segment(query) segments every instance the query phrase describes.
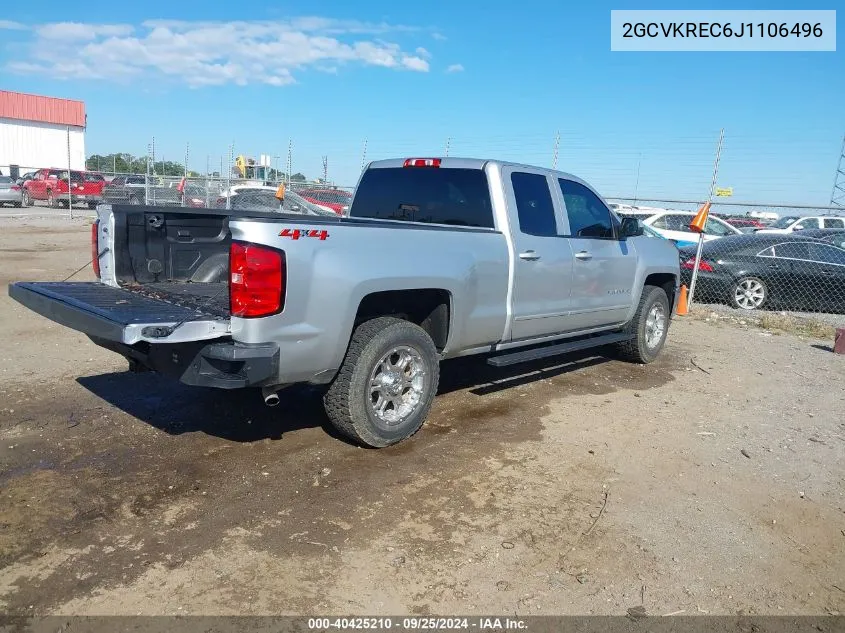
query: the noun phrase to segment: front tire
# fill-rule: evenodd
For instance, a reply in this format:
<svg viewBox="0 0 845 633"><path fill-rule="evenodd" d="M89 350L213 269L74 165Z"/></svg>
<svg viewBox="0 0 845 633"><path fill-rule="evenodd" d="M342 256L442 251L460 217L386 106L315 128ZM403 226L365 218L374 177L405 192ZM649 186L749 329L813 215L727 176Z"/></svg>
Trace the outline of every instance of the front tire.
<svg viewBox="0 0 845 633"><path fill-rule="evenodd" d="M671 309L666 292L660 287L646 285L643 289L639 304L634 316L623 331L633 336L630 340L617 344L618 355L625 360L645 364L651 363L658 357L664 345L668 332Z"/></svg>
<svg viewBox="0 0 845 633"><path fill-rule="evenodd" d="M366 446L380 448L400 442L417 432L426 419L438 387L439 377L439 360L437 350L430 336L420 327L407 321L392 317L379 317L360 324L353 333L346 356L338 373L324 397L325 410L333 426L342 434L355 442Z"/></svg>
<svg viewBox="0 0 845 633"><path fill-rule="evenodd" d="M769 297L766 284L759 277L748 276L737 280L732 289L729 299L733 307L749 311L762 308L766 303Z"/></svg>
<svg viewBox="0 0 845 633"><path fill-rule="evenodd" d="M31 203L30 195L27 190L23 189L22 193L21 207L29 207Z"/></svg>
<svg viewBox="0 0 845 633"><path fill-rule="evenodd" d="M47 206L50 208L55 208L56 205L54 196L52 191L48 191L47 194Z"/></svg>

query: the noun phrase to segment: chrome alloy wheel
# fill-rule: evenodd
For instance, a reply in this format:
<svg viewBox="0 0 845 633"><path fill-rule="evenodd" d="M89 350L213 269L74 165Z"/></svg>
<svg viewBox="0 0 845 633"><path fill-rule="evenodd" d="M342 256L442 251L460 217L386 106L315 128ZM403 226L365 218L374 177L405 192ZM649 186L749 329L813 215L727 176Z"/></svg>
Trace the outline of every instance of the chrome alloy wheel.
<svg viewBox="0 0 845 633"><path fill-rule="evenodd" d="M423 397L426 376L425 365L420 353L410 346L397 346L384 355L374 368L370 376L370 406L373 414L382 422L388 425L397 425L413 414Z"/></svg>
<svg viewBox="0 0 845 633"><path fill-rule="evenodd" d="M645 339L646 345L650 348L654 348L661 343L666 327L666 314L663 306L659 303L655 303L649 311L646 319L645 330Z"/></svg>

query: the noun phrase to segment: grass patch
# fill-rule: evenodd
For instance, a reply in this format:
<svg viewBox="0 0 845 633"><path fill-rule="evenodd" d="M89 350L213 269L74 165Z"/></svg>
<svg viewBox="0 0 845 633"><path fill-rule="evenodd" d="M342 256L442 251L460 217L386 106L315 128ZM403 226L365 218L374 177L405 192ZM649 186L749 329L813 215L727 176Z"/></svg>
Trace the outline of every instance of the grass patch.
<svg viewBox="0 0 845 633"><path fill-rule="evenodd" d="M764 313L759 320L759 326L766 330L783 332L820 339L832 339L835 335L836 328L830 325L810 318L796 317L774 313Z"/></svg>
<svg viewBox="0 0 845 633"><path fill-rule="evenodd" d="M774 312L756 311L752 313L732 314L721 311L715 311L704 306L691 310L689 316L697 320L715 323L724 323L744 328L751 327L756 327L774 334L786 334L824 340L831 340L835 337L836 327L821 321L812 318L792 316Z"/></svg>

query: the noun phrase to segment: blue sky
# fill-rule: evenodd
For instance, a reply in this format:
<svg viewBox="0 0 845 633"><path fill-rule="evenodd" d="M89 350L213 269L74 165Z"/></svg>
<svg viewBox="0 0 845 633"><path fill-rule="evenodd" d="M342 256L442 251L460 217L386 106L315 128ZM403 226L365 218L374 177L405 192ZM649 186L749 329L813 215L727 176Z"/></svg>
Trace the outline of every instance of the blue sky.
<svg viewBox="0 0 845 633"><path fill-rule="evenodd" d="M18 5L2 33L0 84L2 88L85 100L88 112L87 153L143 152L155 134L158 157L181 161L190 142L190 168L204 171L207 157L215 170L233 142L236 154L272 154L283 165L292 138L294 171L320 176L322 155L328 155L330 178L341 184L355 184L366 138L368 159L416 155L442 155L450 138L450 154L503 158L550 166L557 131L561 135L558 167L586 178L607 195L699 198L707 194L719 129L725 128L725 144L718 185L734 187L735 199L827 204L845 128L845 58L842 51L823 53L623 53L610 51L610 9L678 9L678 3L568 3L528 0L519 3L463 2L330 1L255 3L161 2L119 3L82 0L72 13L80 22L47 24L44 15L66 16L38 5ZM801 3L747 2L744 9L801 9ZM716 9L734 8L728 2L682 7ZM822 1L813 9L836 9L836 2Z"/></svg>

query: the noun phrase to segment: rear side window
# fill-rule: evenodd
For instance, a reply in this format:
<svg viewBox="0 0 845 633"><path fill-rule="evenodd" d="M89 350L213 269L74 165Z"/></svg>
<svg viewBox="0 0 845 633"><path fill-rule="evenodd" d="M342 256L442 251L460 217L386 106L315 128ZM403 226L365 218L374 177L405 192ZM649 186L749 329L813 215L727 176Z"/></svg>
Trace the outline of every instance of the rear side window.
<svg viewBox="0 0 845 633"><path fill-rule="evenodd" d="M349 215L355 217L408 221L471 227L494 228L493 215L486 174L480 169L403 168L377 168L368 170L363 176L357 189Z"/></svg>
<svg viewBox="0 0 845 633"><path fill-rule="evenodd" d="M792 259L807 260L809 259L809 251L808 244L799 242L791 242L774 245L774 251L775 257Z"/></svg>
<svg viewBox="0 0 845 633"><path fill-rule="evenodd" d="M845 266L845 251L835 247L822 244L810 243L809 246L810 260L830 264L835 264Z"/></svg>
<svg viewBox="0 0 845 633"><path fill-rule="evenodd" d="M836 229L840 229L845 228L845 219L839 218L824 218L823 220L824 228L829 229L831 228Z"/></svg>
<svg viewBox="0 0 845 633"><path fill-rule="evenodd" d="M609 210L593 192L582 184L570 180L559 179L559 184L563 195L570 227L570 234L575 237L609 239L614 238L614 224Z"/></svg>
<svg viewBox="0 0 845 633"><path fill-rule="evenodd" d="M515 172L510 176L517 208L520 230L524 234L539 236L557 236L557 229L553 203L546 176L542 175L523 172Z"/></svg>

